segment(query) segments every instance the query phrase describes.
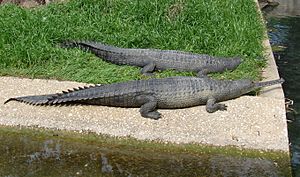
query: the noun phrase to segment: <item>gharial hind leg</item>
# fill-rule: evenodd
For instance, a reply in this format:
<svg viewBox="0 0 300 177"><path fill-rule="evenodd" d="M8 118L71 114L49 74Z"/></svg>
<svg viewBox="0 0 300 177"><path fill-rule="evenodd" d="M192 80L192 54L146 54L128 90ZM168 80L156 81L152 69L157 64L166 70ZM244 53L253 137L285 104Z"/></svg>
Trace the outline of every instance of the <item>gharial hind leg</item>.
<svg viewBox="0 0 300 177"><path fill-rule="evenodd" d="M227 106L224 104L216 103L216 100L213 98L212 98L208 100L206 106L206 108L207 112L211 113L215 112L219 110L222 111L227 110Z"/></svg>
<svg viewBox="0 0 300 177"><path fill-rule="evenodd" d="M148 118L154 119L156 120L160 118L161 118L161 114L156 110L157 102L156 98L152 96L147 95L137 96L138 103L139 102L143 104L140 108L140 113L143 117Z"/></svg>
<svg viewBox="0 0 300 177"><path fill-rule="evenodd" d="M155 67L155 63L153 62L151 62L146 65L141 69L141 73L146 76L150 76L154 74L152 72L154 71Z"/></svg>

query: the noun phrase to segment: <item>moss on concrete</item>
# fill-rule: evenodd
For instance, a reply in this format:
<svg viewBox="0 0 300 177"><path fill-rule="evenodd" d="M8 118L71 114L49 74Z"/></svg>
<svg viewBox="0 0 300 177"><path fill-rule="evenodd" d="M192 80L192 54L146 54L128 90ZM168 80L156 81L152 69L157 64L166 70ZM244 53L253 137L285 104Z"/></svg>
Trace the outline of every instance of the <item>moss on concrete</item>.
<svg viewBox="0 0 300 177"><path fill-rule="evenodd" d="M226 147L207 146L196 144L178 144L164 143L157 141L139 141L129 137L125 138L120 138L112 137L86 132L76 132L52 130L48 129L6 127L1 125L0 130L0 138L2 145L6 147L1 149L12 149L7 157L4 155L0 161L11 161L11 159L2 159L6 157L18 159L18 155L24 156L24 151L31 152L31 156L42 152L41 147L45 148L45 142L50 142L53 152L57 152L54 147L60 146L60 156L51 155L47 158L39 157L39 161L43 161L44 166L49 166L55 158L59 157L61 159L57 160L55 166L59 163L69 170L63 170L66 174L70 174L70 168L75 166L80 169L84 165L89 163L89 159L85 156L95 156L96 160L90 166L91 169L84 172L84 174L96 174L95 169L102 169L103 164L99 163L99 158L103 160L103 154L106 154L109 159L112 167L116 168L116 164L121 165L130 171L135 174L153 174L165 172L168 174L172 172L171 166L175 166L179 168L179 164L184 162L185 169L173 175L209 174L222 175L231 171L236 172L245 170L245 164L257 168L256 171L248 172L255 174L276 172L278 176L291 176L289 157L288 152L272 151L264 151L244 149L226 146ZM14 161L15 165L23 168L27 164L22 164L24 158L20 161ZM260 169L260 163L265 164L271 164L266 169ZM80 161L81 167L73 163ZM5 166L1 169L11 167ZM71 151L71 155L66 155ZM259 170L264 170L267 172L262 172Z"/></svg>

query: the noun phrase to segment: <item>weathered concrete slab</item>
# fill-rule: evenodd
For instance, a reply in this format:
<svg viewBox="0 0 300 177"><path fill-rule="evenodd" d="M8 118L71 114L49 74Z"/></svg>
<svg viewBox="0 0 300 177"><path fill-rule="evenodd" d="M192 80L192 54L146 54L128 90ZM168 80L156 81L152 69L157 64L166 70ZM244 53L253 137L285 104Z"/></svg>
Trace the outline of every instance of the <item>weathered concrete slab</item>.
<svg viewBox="0 0 300 177"><path fill-rule="evenodd" d="M282 100L274 98L270 98L250 96L244 96L234 100L227 101L228 111L220 111L210 114L205 111L205 106L199 106L186 109L164 110L158 110L164 115L163 118L157 121L144 118L140 116L138 109L131 109L84 105L80 106L34 106L16 102L10 102L4 105L0 104L0 124L5 125L12 125L33 126L58 129L75 130L79 131L84 130L116 136L130 136L139 139L160 140L178 143L190 143L194 142L199 143L217 145L234 145L246 148L279 150L288 151L288 142L285 115L285 111L282 107ZM59 92L66 89L85 85L86 84L71 82L62 82L53 80L27 79L23 79L11 77L0 77L0 103L2 103L7 99L11 97L26 95L45 94Z"/></svg>
<svg viewBox="0 0 300 177"><path fill-rule="evenodd" d="M262 76L264 81L269 80L279 79L280 78L275 60L270 43L269 39L268 38L267 33L265 33L265 40L263 41L263 45L265 49L264 55L267 59L267 67L263 69ZM282 100L282 106L285 107L285 103L284 102L285 98L283 90L281 85L274 85L267 88L262 88L260 92L260 96L264 97L268 97L275 98Z"/></svg>

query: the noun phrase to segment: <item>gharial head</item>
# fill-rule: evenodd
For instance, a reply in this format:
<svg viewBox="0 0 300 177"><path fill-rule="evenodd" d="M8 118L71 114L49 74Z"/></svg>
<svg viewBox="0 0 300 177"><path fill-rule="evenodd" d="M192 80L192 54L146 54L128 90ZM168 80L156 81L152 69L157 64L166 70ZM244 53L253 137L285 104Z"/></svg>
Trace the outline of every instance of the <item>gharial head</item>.
<svg viewBox="0 0 300 177"><path fill-rule="evenodd" d="M223 72L225 70L232 70L236 68L241 64L242 60L242 59L238 57L233 57L235 58L219 58L213 62L211 62L211 67L214 72Z"/></svg>
<svg viewBox="0 0 300 177"><path fill-rule="evenodd" d="M235 95L230 95L233 96L239 96L245 94L254 90L260 88L277 84L281 84L285 81L283 80L285 79L281 78L280 79L268 81L262 82L255 82L251 80L247 79L234 81L235 83L231 92L231 93Z"/></svg>
<svg viewBox="0 0 300 177"><path fill-rule="evenodd" d="M232 70L236 68L242 63L242 59L239 57L232 57L234 58L225 59L227 60L225 65L226 67L227 68L225 69Z"/></svg>

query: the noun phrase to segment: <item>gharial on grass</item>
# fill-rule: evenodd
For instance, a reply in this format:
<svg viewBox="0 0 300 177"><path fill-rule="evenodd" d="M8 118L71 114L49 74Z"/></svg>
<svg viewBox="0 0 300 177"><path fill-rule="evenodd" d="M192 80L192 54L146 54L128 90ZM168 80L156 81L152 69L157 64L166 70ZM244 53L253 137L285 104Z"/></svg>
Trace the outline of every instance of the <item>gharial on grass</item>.
<svg viewBox="0 0 300 177"><path fill-rule="evenodd" d="M244 60L233 72L213 73L208 76L220 79L241 79L246 78L257 80L261 79L261 70L266 62L259 58L263 58L263 47L261 43L263 36L263 25L256 10L256 5L254 1L226 0L188 0L184 1L172 0L143 1L127 0L110 1L106 0L101 1L93 0L72 0L65 3L51 3L46 6L29 9L10 4L0 5L0 75L19 76L34 78L40 78L66 80L89 83L104 83L104 84L134 80L145 79L140 73L140 68L131 66L120 66L100 60L92 54L78 50L65 50L57 47L57 43L64 39L76 39L100 41L106 44L123 48L152 48L164 50L175 50L219 57L230 57L239 56ZM177 72L172 70L156 71L156 77L160 78L174 76L194 76L193 72Z"/></svg>
<svg viewBox="0 0 300 177"><path fill-rule="evenodd" d="M89 51L101 58L112 63L123 65L130 65L142 67L141 73L145 75L151 75L154 70L159 70L174 69L180 71L192 71L197 72L198 77L202 77L209 73L216 72L222 72L228 70L235 69L241 62L241 58L228 58L214 57L204 54L196 54L185 52L173 50L146 49L137 49L121 48L113 46L103 44L98 42L82 41L65 41L61 43L61 47L68 48L73 48L77 47L81 49Z"/></svg>

